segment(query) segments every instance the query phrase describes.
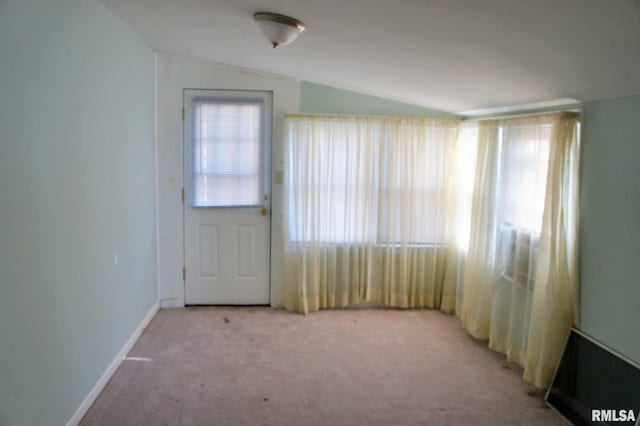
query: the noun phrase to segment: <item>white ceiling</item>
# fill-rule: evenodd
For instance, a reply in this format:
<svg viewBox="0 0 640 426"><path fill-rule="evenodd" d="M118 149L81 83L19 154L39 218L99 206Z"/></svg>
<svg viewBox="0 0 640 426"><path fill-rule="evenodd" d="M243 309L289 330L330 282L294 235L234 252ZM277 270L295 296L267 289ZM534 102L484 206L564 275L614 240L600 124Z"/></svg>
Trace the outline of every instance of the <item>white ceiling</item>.
<svg viewBox="0 0 640 426"><path fill-rule="evenodd" d="M191 56L211 61L281 74L300 79L450 112L544 102L566 97L582 101L640 94L640 0L101 0L157 51ZM251 15L258 11L282 13L303 20L308 30L294 43L274 50L262 36Z"/></svg>

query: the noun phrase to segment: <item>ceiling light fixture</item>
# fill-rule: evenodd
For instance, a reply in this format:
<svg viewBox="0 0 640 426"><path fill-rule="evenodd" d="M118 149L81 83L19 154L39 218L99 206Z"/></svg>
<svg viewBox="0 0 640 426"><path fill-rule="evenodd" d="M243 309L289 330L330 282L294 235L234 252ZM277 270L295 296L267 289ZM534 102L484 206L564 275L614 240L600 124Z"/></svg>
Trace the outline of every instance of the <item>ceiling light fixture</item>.
<svg viewBox="0 0 640 426"><path fill-rule="evenodd" d="M272 44L273 48L280 46L286 45L294 41L305 29L304 25L300 20L283 15L266 12L259 12L254 14L254 20L259 26L262 33L268 41Z"/></svg>

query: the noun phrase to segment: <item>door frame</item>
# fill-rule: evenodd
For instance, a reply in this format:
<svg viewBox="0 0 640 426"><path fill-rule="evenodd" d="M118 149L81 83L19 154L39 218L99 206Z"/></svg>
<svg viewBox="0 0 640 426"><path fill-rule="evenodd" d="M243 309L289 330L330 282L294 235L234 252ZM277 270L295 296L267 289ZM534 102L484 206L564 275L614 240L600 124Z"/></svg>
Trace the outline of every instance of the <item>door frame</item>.
<svg viewBox="0 0 640 426"><path fill-rule="evenodd" d="M182 187L181 191L182 211L182 265L183 297L185 307L190 306L272 306L272 284L271 280L272 268L272 221L273 204L272 159L272 150L274 130L274 90L248 89L236 89L192 88L184 87L181 92L182 119L181 124L181 165ZM268 231L267 244L268 251L266 277L267 281L268 299L265 304L252 305L206 304L187 304L186 286L186 211L188 207L186 191L187 167L185 154L187 146L186 134L187 130L187 113L186 96L188 91L200 92L235 93L251 93L270 94L270 99L268 105L268 118L269 122L268 137L264 145L264 160L263 169L265 188L268 192L268 218L267 227Z"/></svg>

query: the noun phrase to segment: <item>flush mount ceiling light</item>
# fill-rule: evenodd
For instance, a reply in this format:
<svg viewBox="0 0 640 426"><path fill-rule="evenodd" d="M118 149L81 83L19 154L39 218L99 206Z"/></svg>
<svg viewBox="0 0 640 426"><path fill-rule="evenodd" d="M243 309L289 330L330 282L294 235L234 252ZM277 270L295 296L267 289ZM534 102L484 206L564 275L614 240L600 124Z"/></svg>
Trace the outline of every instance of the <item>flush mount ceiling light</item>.
<svg viewBox="0 0 640 426"><path fill-rule="evenodd" d="M274 48L291 43L305 30L304 24L300 20L283 15L266 12L259 12L254 14L254 20L259 26L262 33Z"/></svg>

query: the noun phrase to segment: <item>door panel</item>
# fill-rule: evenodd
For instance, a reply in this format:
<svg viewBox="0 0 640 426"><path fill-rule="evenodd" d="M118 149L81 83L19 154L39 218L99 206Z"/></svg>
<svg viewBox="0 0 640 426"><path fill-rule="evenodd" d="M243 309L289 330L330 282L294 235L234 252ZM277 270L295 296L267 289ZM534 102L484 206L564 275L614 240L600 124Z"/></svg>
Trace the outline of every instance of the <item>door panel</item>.
<svg viewBox="0 0 640 426"><path fill-rule="evenodd" d="M200 243L199 248L200 250L198 256L199 261L200 277L203 278L217 278L218 274L218 255L219 251L218 236L218 226L209 224L200 224L198 237Z"/></svg>
<svg viewBox="0 0 640 426"><path fill-rule="evenodd" d="M185 90L184 163L185 201L184 205L185 303L206 305L225 304L268 304L270 299L269 273L270 227L269 205L269 177L271 122L271 92L262 92Z"/></svg>
<svg viewBox="0 0 640 426"><path fill-rule="evenodd" d="M236 254L237 264L236 278L254 278L258 275L256 261L256 236L258 226L252 225L236 225Z"/></svg>

